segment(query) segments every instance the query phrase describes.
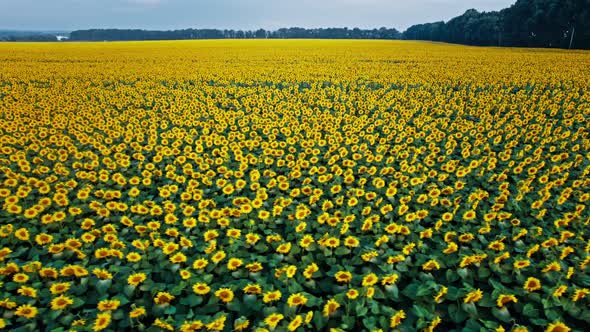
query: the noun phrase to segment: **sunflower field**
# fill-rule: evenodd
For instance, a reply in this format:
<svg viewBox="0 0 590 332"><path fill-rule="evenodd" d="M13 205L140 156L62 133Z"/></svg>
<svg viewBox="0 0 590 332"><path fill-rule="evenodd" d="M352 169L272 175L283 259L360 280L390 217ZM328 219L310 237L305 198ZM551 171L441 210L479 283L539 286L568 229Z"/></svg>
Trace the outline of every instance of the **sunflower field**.
<svg viewBox="0 0 590 332"><path fill-rule="evenodd" d="M581 51L487 48L400 41L328 41L315 40L221 41L0 44L0 329L24 331L585 331L590 325L590 53Z"/></svg>

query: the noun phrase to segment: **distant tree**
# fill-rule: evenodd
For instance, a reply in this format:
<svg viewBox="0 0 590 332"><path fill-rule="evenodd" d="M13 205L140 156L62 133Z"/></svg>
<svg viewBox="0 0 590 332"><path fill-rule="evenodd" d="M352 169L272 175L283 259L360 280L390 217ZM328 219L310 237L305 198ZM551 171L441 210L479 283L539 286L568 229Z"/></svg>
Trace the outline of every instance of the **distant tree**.
<svg viewBox="0 0 590 332"><path fill-rule="evenodd" d="M255 37L258 38L262 39L263 38L267 38L267 35L266 30L262 29L258 29L255 33Z"/></svg>

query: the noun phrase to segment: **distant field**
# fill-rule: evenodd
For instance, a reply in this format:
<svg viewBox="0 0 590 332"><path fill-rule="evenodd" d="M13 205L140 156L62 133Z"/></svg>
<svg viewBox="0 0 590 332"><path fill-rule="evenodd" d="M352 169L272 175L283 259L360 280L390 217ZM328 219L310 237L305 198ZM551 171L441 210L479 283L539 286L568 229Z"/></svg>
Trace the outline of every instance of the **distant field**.
<svg viewBox="0 0 590 332"><path fill-rule="evenodd" d="M458 331L584 331L590 324L590 52L529 49L479 48L420 42L380 41L269 40L220 41L0 44L0 327L15 331L166 330L251 331Z"/></svg>

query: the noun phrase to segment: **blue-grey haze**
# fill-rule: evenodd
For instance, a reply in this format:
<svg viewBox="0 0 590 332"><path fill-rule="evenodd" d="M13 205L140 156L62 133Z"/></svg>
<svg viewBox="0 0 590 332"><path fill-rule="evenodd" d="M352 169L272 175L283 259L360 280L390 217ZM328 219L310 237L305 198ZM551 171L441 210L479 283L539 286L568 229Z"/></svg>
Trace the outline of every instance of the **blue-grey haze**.
<svg viewBox="0 0 590 332"><path fill-rule="evenodd" d="M413 24L444 20L460 15L467 9L474 8L480 11L498 10L509 6L516 0L299 0L295 1L275 0L52 0L0 0L0 29L37 30L70 30L94 28L134 28L160 30L192 28L241 29L249 30L258 28L273 29L284 27L354 27L365 28L392 27L402 31Z"/></svg>

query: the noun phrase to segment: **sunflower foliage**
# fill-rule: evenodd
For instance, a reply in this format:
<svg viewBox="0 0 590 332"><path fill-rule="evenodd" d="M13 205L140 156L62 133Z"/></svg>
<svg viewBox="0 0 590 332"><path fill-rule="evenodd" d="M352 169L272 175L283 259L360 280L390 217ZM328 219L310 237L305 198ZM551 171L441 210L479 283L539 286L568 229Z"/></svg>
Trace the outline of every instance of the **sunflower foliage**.
<svg viewBox="0 0 590 332"><path fill-rule="evenodd" d="M358 331L460 331L581 331L590 324L590 249L589 228L590 142L590 53L584 52L463 47L410 41L192 41L123 43L0 44L0 327L13 331L164 331Z"/></svg>

